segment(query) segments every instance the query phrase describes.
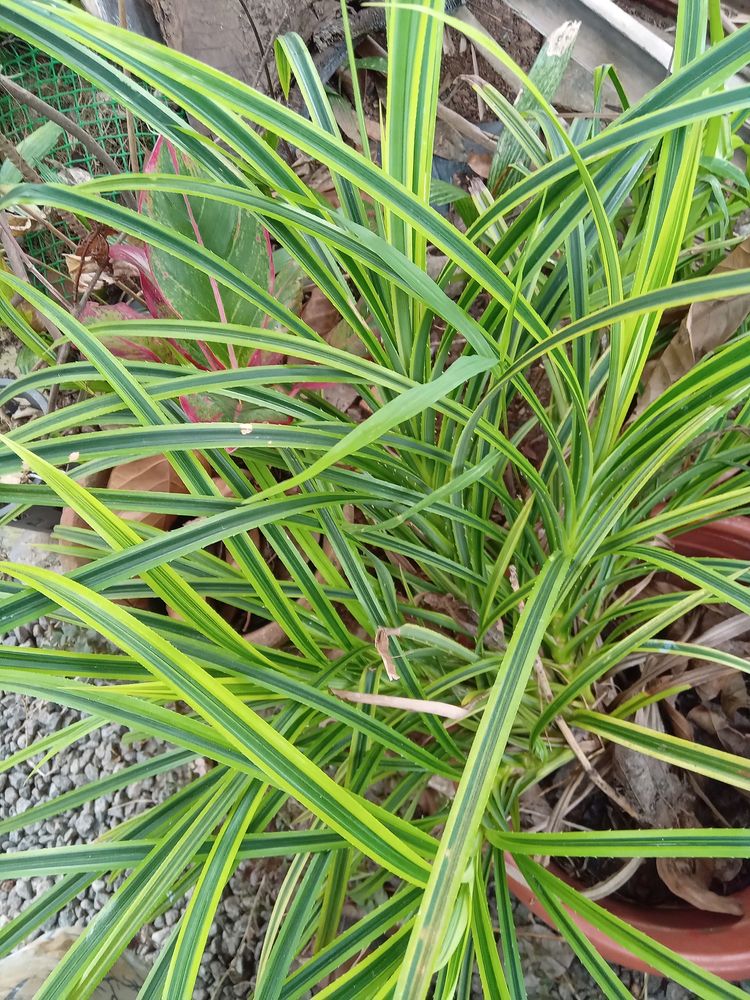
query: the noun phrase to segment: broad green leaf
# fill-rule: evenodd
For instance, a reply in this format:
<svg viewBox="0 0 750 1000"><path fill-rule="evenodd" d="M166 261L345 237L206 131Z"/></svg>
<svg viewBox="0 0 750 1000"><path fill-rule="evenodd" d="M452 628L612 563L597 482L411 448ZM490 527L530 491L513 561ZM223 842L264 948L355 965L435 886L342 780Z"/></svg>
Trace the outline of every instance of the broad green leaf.
<svg viewBox="0 0 750 1000"><path fill-rule="evenodd" d="M218 206L197 198L157 190L143 193L138 208L159 226L173 230L232 264L260 287L268 287L272 279L272 259L262 226L253 216L227 205ZM199 269L177 260L157 247L147 247L147 257L155 284L176 314L184 319L243 323L249 325L261 325L266 316L257 307L228 290L221 291L216 282ZM203 172L187 155L175 149L170 142L159 138L146 167L149 172L200 177ZM245 365L247 358L234 356L231 348L224 364Z"/></svg>
<svg viewBox="0 0 750 1000"><path fill-rule="evenodd" d="M37 128L17 144L17 151L26 163L33 168L38 166L52 151L64 130L58 124L48 121ZM5 159L0 166L0 183L6 184L21 181L22 177L21 173L10 159Z"/></svg>

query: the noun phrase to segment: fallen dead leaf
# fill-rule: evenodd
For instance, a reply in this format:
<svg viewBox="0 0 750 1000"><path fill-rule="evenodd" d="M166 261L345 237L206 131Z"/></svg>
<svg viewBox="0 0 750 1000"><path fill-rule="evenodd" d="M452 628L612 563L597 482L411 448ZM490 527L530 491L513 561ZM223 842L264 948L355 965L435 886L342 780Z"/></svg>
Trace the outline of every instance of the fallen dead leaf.
<svg viewBox="0 0 750 1000"><path fill-rule="evenodd" d="M727 679L721 690L721 708L730 723L738 723L738 712L750 708L750 697L744 675L735 670Z"/></svg>
<svg viewBox="0 0 750 1000"><path fill-rule="evenodd" d="M288 642L288 638L282 628L275 622L269 622L264 625L257 628L242 637L253 645L271 648L281 648Z"/></svg>
<svg viewBox="0 0 750 1000"><path fill-rule="evenodd" d="M89 528L89 524L71 508L65 507L62 511L60 522L60 527ZM107 470L103 471L79 480L79 483L88 489L101 488L106 486L109 474ZM85 560L72 555L62 554L60 558L60 562L65 571L68 572L84 564ZM3 481L6 481L4 476Z"/></svg>
<svg viewBox="0 0 750 1000"><path fill-rule="evenodd" d="M692 709L688 714L688 718L706 733L717 738L723 748L733 754L746 757L750 757L750 739L730 724L722 710L713 704L702 704Z"/></svg>
<svg viewBox="0 0 750 1000"><path fill-rule="evenodd" d="M21 240L26 236L43 228L47 220L47 214L43 210L31 207L13 208L6 210L7 221L10 231L15 238Z"/></svg>
<svg viewBox="0 0 750 1000"><path fill-rule="evenodd" d="M458 787L456 782L439 775L433 775L428 781L427 786L431 788L450 799L454 798Z"/></svg>
<svg viewBox="0 0 750 1000"><path fill-rule="evenodd" d="M109 268L105 270L100 267L100 262L92 256L85 256L82 267L81 255L76 254L64 254L63 257L71 280L78 283L80 293L87 292L91 284L95 281L93 290L99 290L107 286L138 276L138 272L131 264L118 260L112 263Z"/></svg>
<svg viewBox="0 0 750 1000"><path fill-rule="evenodd" d="M685 786L679 773L663 761L616 744L612 750L613 772L627 799L634 807L639 816L655 828L669 828L677 826L699 826L693 814L693 797ZM636 712L634 721L655 731L664 732L664 727L656 705L651 705Z"/></svg>
<svg viewBox="0 0 750 1000"><path fill-rule="evenodd" d="M721 896L708 888L715 875L712 859L666 858L658 858L656 862L657 871L661 879L674 894L700 910L741 916L745 912L738 899L731 896Z"/></svg>
<svg viewBox="0 0 750 1000"><path fill-rule="evenodd" d="M391 629L383 627L379 627L376 632L375 641L375 646L377 651L381 657L387 675L390 680L394 681L399 679L399 673L394 659L390 652L389 643L390 637L398 634L399 629Z"/></svg>
<svg viewBox="0 0 750 1000"><path fill-rule="evenodd" d="M671 724L673 734L679 738L692 741L694 737L694 727L676 707L671 703L671 699L663 699L662 704Z"/></svg>
<svg viewBox="0 0 750 1000"><path fill-rule="evenodd" d="M460 721L465 718L475 710L476 705L458 706L443 702L408 698L392 695L371 694L357 691L350 691L331 688L331 693L343 700L356 703L435 715L455 721Z"/></svg>
<svg viewBox="0 0 750 1000"><path fill-rule="evenodd" d="M322 336L326 335L342 320L339 313L319 288L314 287L301 312L300 318L315 331Z"/></svg>
<svg viewBox="0 0 750 1000"><path fill-rule="evenodd" d="M713 875L720 883L731 883L740 873L743 867L743 859L737 858L717 858L712 859Z"/></svg>
<svg viewBox="0 0 750 1000"><path fill-rule="evenodd" d="M486 153L473 153L468 156L467 162L476 175L486 180L489 176L492 157Z"/></svg>
<svg viewBox="0 0 750 1000"><path fill-rule="evenodd" d="M729 298L693 303L675 335L660 357L648 365L644 377L644 385L635 412L640 413L678 379L692 368L703 357L727 341L736 331L750 313L750 293ZM738 245L717 266L712 273L720 274L750 267L750 237Z"/></svg>

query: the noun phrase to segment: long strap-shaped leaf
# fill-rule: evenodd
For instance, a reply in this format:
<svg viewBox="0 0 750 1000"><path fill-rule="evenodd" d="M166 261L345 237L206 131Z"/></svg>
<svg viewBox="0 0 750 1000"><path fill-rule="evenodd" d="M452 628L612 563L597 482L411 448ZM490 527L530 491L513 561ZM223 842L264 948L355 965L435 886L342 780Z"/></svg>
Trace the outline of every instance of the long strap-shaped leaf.
<svg viewBox="0 0 750 1000"><path fill-rule="evenodd" d="M373 816L365 801L337 785L292 744L235 696L218 685L207 672L123 608L95 594L73 581L44 570L20 567L5 563L3 569L70 610L141 663L157 677L165 680L234 747L265 774L271 783L287 791L365 854L410 882L422 883L429 868L425 861L396 837Z"/></svg>
<svg viewBox="0 0 750 1000"><path fill-rule="evenodd" d="M638 105L632 108L617 122L584 145L580 152L587 162L628 146L641 137L648 139L693 120L747 107L749 101L742 89L705 95L706 88L720 84L745 64L749 25L712 47L697 60L674 76L670 76ZM8 0L2 12L3 27L24 37L69 63L73 62L85 76L109 93L123 94L131 109L181 148L185 147L183 122L166 119L169 108L157 102L142 88L132 87L124 92L122 75L81 45L71 45L62 34L72 13L66 5L54 4L64 10L62 18L48 19L49 9L28 1L12 3ZM562 177L569 177L576 170L573 158L566 154L525 179L495 203L476 225L482 231L520 204ZM187 150L215 176L233 176L225 163L222 171L210 157L211 149L196 142ZM214 120L213 114L221 102L213 101L198 107L190 103L190 112L207 115L213 131L226 140L221 121ZM294 190L299 181L294 175L280 179L276 173L279 163L275 159L267 174L283 190ZM252 163L259 154L255 148L245 153L246 138L234 119L234 140ZM97 37L90 33L91 23L84 20L84 25L74 37L92 41ZM183 96L192 93L193 78L184 73L180 78ZM159 76L164 90L172 92L169 78ZM335 167L337 150L331 145L330 164ZM569 188L558 196L564 198L571 192ZM403 216L408 219L411 211L407 207ZM341 155L354 155L351 150L344 150ZM149 71L159 74L154 64ZM193 66L203 69L200 63L192 62ZM295 141L293 126L289 137ZM132 100L130 90L137 91ZM468 235L475 238L473 228ZM704 95L692 100L694 94Z"/></svg>
<svg viewBox="0 0 750 1000"><path fill-rule="evenodd" d="M341 968L346 960L363 953L371 944L391 931L395 924L410 917L418 904L421 893L412 887L405 887L397 892L392 898L361 918L358 922L343 932L329 945L306 962L286 979L280 994L280 1000L295 1000L304 995L326 975L337 968Z"/></svg>
<svg viewBox="0 0 750 1000"><path fill-rule="evenodd" d="M736 91L706 94L711 86L717 89L746 64L750 26L743 27L744 37L735 32L666 79L639 102L627 110L609 127L581 145L579 152L586 162L602 158L619 150L632 146L640 140L648 141L680 126L700 118L709 118L727 113L726 97L737 98L747 106L747 100ZM554 203L563 200L575 190L575 183L569 176L575 172L575 163L569 153L546 164L502 194L469 229L468 237L474 239L525 201L564 178L569 182L556 188Z"/></svg>
<svg viewBox="0 0 750 1000"><path fill-rule="evenodd" d="M195 849L247 787L249 779L244 776L227 773L181 817L167 836L153 848L147 857L127 878L120 889L93 919L84 934L77 939L36 994L37 1000L71 1000L90 996L105 974L106 964L123 951L140 924L144 912L156 897L167 892L170 885L177 880L192 859Z"/></svg>
<svg viewBox="0 0 750 1000"><path fill-rule="evenodd" d="M101 537L117 552L141 543L140 537L127 521L119 517L78 483L22 446L0 436L3 443L9 447L46 481L71 508L98 532ZM164 563L142 577L165 602L167 606L176 608L204 634L226 648L240 651L247 656L246 643L205 600L200 597L171 566ZM262 662L268 662L262 652L250 646L251 653Z"/></svg>
<svg viewBox="0 0 750 1000"><path fill-rule="evenodd" d="M321 854L311 859L300 855L296 860L299 869L291 884L289 876L295 875L294 866L290 870L280 893L269 925L258 965L255 1000L278 1000L285 980L297 954L303 950L309 938L311 917L315 910L318 897L330 860ZM278 918L279 926L274 929L274 918Z"/></svg>
<svg viewBox="0 0 750 1000"><path fill-rule="evenodd" d="M398 753L422 761L427 768L443 773L441 763L399 734L394 733L368 716L341 705L339 700L298 681L284 681L284 676L261 670L254 675L261 684L268 683L275 692L288 695L333 716L345 716L344 721L358 729L364 727L374 736ZM139 543L140 537L131 527L67 476L19 445L8 442L30 467L44 477L70 506L94 527L116 549ZM219 616L203 602L191 599L194 592L172 566L162 565L144 576L147 581L154 580L154 589L169 606L177 606L200 633L208 638L215 632L215 617ZM220 619L225 628L219 632L218 638L223 639L225 629L233 641L221 643L232 650L239 645L243 658L251 659L244 647L244 641ZM253 676L249 664L242 676Z"/></svg>
<svg viewBox="0 0 750 1000"><path fill-rule="evenodd" d="M729 603L746 614L750 614L750 588L729 578L724 574L706 565L698 559L691 558L665 549L649 546L632 546L629 552L643 561L663 570L671 572L713 594L720 599Z"/></svg>
<svg viewBox="0 0 750 1000"><path fill-rule="evenodd" d="M524 860L537 880L544 885L553 896L582 917L590 924L602 931L612 940L625 948L642 961L679 983L702 1000L746 1000L747 994L740 988L699 967L687 959L655 941L625 921L613 915L602 906L590 900L536 863Z"/></svg>
<svg viewBox="0 0 750 1000"><path fill-rule="evenodd" d="M535 878L535 869L522 858L518 862L522 872L549 914L554 919L556 928L561 932L579 959L583 963L602 990L602 994L609 1000L626 1000L632 995L612 969L597 952L593 944L582 929L576 926L570 915L549 890L547 885Z"/></svg>
<svg viewBox="0 0 750 1000"><path fill-rule="evenodd" d="M201 959L223 890L234 869L245 831L261 803L264 789L260 787L251 795L243 796L228 817L216 838L210 854L204 866L182 919L163 994L177 1000L190 1000L198 973Z"/></svg>
<svg viewBox="0 0 750 1000"><path fill-rule="evenodd" d="M316 125L237 81L196 61L127 32L120 31L72 9L46 8L30 0L19 3L7 0L7 15L0 17L0 24L22 35L38 33L33 29L43 26L52 31L52 38L41 43L44 48L54 44L54 34L62 33L85 43L169 94L185 86L189 88L201 81L201 102L218 103L266 127L322 161L334 165L335 169L373 197L388 204L390 210L422 233L481 282L488 291L507 307L513 302L515 290L504 274L491 264L484 255L428 205L422 204L399 183L389 177L366 158L347 147ZM549 332L524 296L516 302L517 318L542 340ZM201 112L183 91L183 104L200 118ZM29 23L28 13L33 13L33 24Z"/></svg>
<svg viewBox="0 0 750 1000"><path fill-rule="evenodd" d="M742 858L750 857L750 830L704 829L666 829L617 831L613 830L557 833L528 833L508 831L487 831L488 841L514 855L576 857L713 857Z"/></svg>
<svg viewBox="0 0 750 1000"><path fill-rule="evenodd" d="M188 763L194 758L195 754L181 750L172 750L152 759L120 769L115 772L55 797L39 803L22 813L17 813L0 821L0 835L44 820L110 792ZM30 749L35 755L42 749L40 745L43 741L30 744ZM101 723L94 719L97 729ZM2 684L2 674L0 670L0 687Z"/></svg>
<svg viewBox="0 0 750 1000"><path fill-rule="evenodd" d="M180 233L143 215L92 195L119 189L160 190L208 198L247 208L269 220L283 220L317 236L350 255L365 266L385 275L419 301L425 301L461 331L476 350L491 354L485 335L474 319L460 310L428 276L381 238L364 227L342 220L340 227L307 211L212 179L152 174L134 174L92 181L89 190L61 185L20 185L12 187L0 204L47 204L84 214L156 246L211 275L303 339L319 343L321 338L287 308L270 298L235 267Z"/></svg>
<svg viewBox="0 0 750 1000"><path fill-rule="evenodd" d="M5 280L29 302L52 320L61 332L68 336L109 382L113 390L121 397L138 421L145 426L168 425L172 422L164 406L150 397L122 363L116 358L75 318L59 305L32 287L8 275L0 275L0 280ZM277 617L280 624L301 650L322 663L327 659L300 620L297 607L283 595L273 575L257 549L244 534L227 539L227 547L248 579L264 592L266 604ZM202 492L218 494L218 489L209 475L194 455L165 452L166 456L187 486Z"/></svg>
<svg viewBox="0 0 750 1000"><path fill-rule="evenodd" d="M283 520L293 511L305 510L332 503L337 504L351 500L352 494L327 494L323 497L297 496L256 506L245 506L223 514L216 515L200 524L186 525L169 533L152 538L122 552L102 557L93 563L72 571L69 578L97 589L110 581L127 579L152 567L176 558L180 555L206 546L241 531L245 531L273 520ZM0 605L0 629L4 631L37 618L55 609L56 605L41 593L35 595L27 592L8 597Z"/></svg>
<svg viewBox="0 0 750 1000"><path fill-rule="evenodd" d="M612 716L606 716L599 713L581 710L572 714L571 722L585 730L596 734L619 744L669 763L732 785L746 791L750 790L750 773L746 758L699 744L661 732Z"/></svg>
<svg viewBox="0 0 750 1000"><path fill-rule="evenodd" d="M479 726L440 842L440 846L409 943L395 995L400 1000L422 1000L427 994L433 973L467 865L475 847L475 841L518 708L547 626L556 609L557 596L563 585L569 561L557 555L544 566L510 641Z"/></svg>

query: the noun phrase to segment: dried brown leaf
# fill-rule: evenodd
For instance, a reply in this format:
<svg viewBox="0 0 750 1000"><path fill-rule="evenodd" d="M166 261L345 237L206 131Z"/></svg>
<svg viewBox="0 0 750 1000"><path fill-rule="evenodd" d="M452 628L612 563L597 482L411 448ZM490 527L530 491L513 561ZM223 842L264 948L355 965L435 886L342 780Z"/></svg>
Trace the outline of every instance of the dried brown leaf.
<svg viewBox="0 0 750 1000"><path fill-rule="evenodd" d="M341 413L346 414L359 397L359 392L353 387L345 383L332 383L322 388L321 394L326 401Z"/></svg>
<svg viewBox="0 0 750 1000"><path fill-rule="evenodd" d="M352 328L344 319L334 325L324 336L329 345L338 349L343 350L358 357L365 357L367 352L361 341Z"/></svg>
<svg viewBox="0 0 750 1000"><path fill-rule="evenodd" d="M47 220L47 214L40 209L28 207L18 208L6 210L7 221L10 231L15 238L20 240L29 234L42 228Z"/></svg>
<svg viewBox="0 0 750 1000"><path fill-rule="evenodd" d="M472 153L467 157L467 162L476 175L486 180L489 177L491 166L492 157L486 153Z"/></svg>
<svg viewBox="0 0 750 1000"><path fill-rule="evenodd" d="M655 758L651 758L616 744L613 749L613 774L626 799L640 816L646 817L655 827L668 828L675 825L674 808L684 795L684 789L679 779L667 764Z"/></svg>
<svg viewBox="0 0 750 1000"><path fill-rule="evenodd" d="M692 741L694 737L694 730L693 726L677 708L671 704L670 698L662 701L662 705L670 721L673 734L679 738Z"/></svg>
<svg viewBox="0 0 750 1000"><path fill-rule="evenodd" d="M299 316L305 323L322 336L328 334L342 318L339 313L320 289L314 287Z"/></svg>
<svg viewBox="0 0 750 1000"><path fill-rule="evenodd" d="M60 527L89 528L88 523L71 508L65 507L62 511L60 522ZM83 478L78 482L88 489L101 488L106 486L109 475L107 469ZM60 556L60 562L64 570L68 572L84 564L87 561L72 555L64 554ZM13 481L13 477L3 477L3 481Z"/></svg>
<svg viewBox="0 0 750 1000"><path fill-rule="evenodd" d="M362 145L358 119L354 108L344 99L331 101L334 116L341 131L358 149L362 150ZM376 142L380 142L381 132L379 123L372 119L365 118L365 130L368 138Z"/></svg>
<svg viewBox="0 0 750 1000"><path fill-rule="evenodd" d="M724 897L710 890L709 886L714 876L713 859L665 858L658 858L656 862L657 870L661 879L674 894L700 910L741 916L745 911L738 899L730 896Z"/></svg>
<svg viewBox="0 0 750 1000"><path fill-rule="evenodd" d="M390 652L389 643L390 637L398 634L398 630L383 627L379 627L376 632L375 641L375 647L382 659L385 670L387 675L390 680L394 681L399 679L399 673L394 659Z"/></svg>
<svg viewBox="0 0 750 1000"><path fill-rule="evenodd" d="M417 607L427 608L441 613L452 619L456 624L465 629L472 635L476 635L477 618L476 612L460 602L452 594L439 594L429 591L424 591L415 595L414 602Z"/></svg>
<svg viewBox="0 0 750 1000"><path fill-rule="evenodd" d="M744 860L740 858L718 858L712 859L713 871L713 877L720 882L725 883L731 883L741 872L744 864Z"/></svg>
<svg viewBox="0 0 750 1000"><path fill-rule="evenodd" d="M719 697L727 679L726 671L713 671L705 680L696 686L696 692L704 703L710 702Z"/></svg>
<svg viewBox="0 0 750 1000"><path fill-rule="evenodd" d="M620 745L615 745L612 750L613 772L625 794L640 816L647 817L654 828L667 828L679 826L700 826L693 813L693 799L678 772L667 764L657 758L645 755ZM657 705L651 705L637 711L634 719L636 723L658 732L665 732Z"/></svg>
<svg viewBox="0 0 750 1000"><path fill-rule="evenodd" d="M462 707L443 702L408 698L391 695L370 694L357 691L350 691L331 688L331 693L345 701L356 703L435 715L455 721L460 721L465 718L475 710L476 705L472 704Z"/></svg>
<svg viewBox="0 0 750 1000"><path fill-rule="evenodd" d="M269 622L242 636L249 642L254 645L270 648L281 648L289 641L282 627L275 622Z"/></svg>
<svg viewBox="0 0 750 1000"><path fill-rule="evenodd" d="M729 298L693 303L674 337L661 356L647 367L644 387L635 412L639 413L678 379L692 368L703 357L728 340L750 313L750 293ZM734 248L724 260L719 263L712 273L720 274L750 267L750 237Z"/></svg>
<svg viewBox="0 0 750 1000"><path fill-rule="evenodd" d="M702 704L692 709L688 714L689 719L706 733L716 738L724 749L739 756L750 757L750 739L731 725L728 721L722 710L713 704Z"/></svg>
<svg viewBox="0 0 750 1000"><path fill-rule="evenodd" d="M721 707L727 719L732 723L736 723L739 711L750 709L750 697L744 675L735 670L727 679L721 690Z"/></svg>
<svg viewBox="0 0 750 1000"><path fill-rule="evenodd" d="M436 791L447 798L454 799L458 786L456 782L439 775L433 775L427 782L428 787Z"/></svg>

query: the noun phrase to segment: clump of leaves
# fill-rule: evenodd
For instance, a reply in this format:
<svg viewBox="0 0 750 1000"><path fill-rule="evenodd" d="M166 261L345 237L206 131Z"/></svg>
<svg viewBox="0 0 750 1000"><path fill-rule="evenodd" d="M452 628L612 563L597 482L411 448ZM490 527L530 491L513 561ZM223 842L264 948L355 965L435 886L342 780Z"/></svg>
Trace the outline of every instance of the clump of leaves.
<svg viewBox="0 0 750 1000"><path fill-rule="evenodd" d="M140 926L192 889L184 915L157 960L142 997L190 998L219 894L242 858L293 857L257 970L255 996L465 997L476 966L486 995L523 997L505 859L511 858L607 996L626 992L570 914L586 919L634 956L705 998L744 994L609 913L538 862L539 855L698 858L750 856L746 831L721 829L531 832L520 828L521 796L575 761L575 739L601 740L747 791L746 759L633 721L648 699L641 691L611 712L591 696L612 669L643 652L721 661L746 673L743 659L663 637L666 628L700 605L722 601L750 613L746 562L680 555L668 539L750 503L747 445L750 339L732 335L632 417L631 412L668 311L750 292L747 269L691 276L683 255L700 239L713 239L711 158L728 163L734 127L750 108L750 86L724 87L746 58L750 26L706 46L707 0L679 6L673 76L609 124L581 119L568 131L536 88L490 38L481 41L515 71L537 105L534 125L512 109L498 108L534 167L508 179L463 231L430 207L432 149L444 23L439 2L388 9L389 82L380 166L345 143L306 49L295 35L280 40L282 68L295 76L310 113L304 116L193 60L96 21L60 0L4 0L0 25L68 63L156 130L192 168L101 178L77 187L16 185L1 194L0 205L49 205L93 219L146 246L166 282L188 268L240 314L106 320L84 326L58 304L4 272L0 282L44 313L77 348L83 360L34 372L21 383L108 387L3 438L0 473L31 467L45 484L0 485L4 500L72 507L86 520L92 561L64 577L8 563L0 619L5 629L53 612L94 627L122 652L116 658L29 649L0 652L0 686L154 734L173 747L154 767L204 755L217 765L166 804L119 826L83 852L69 848L0 857L2 877L55 872L60 881L0 933L6 951L100 874L129 873L38 994L41 1000L88 996ZM107 196L137 190L145 199L248 214L299 267L347 327L349 342L335 347L269 290L265 277L199 240L184 221L130 211ZM77 481L92 471L164 452L188 491L184 494L86 490ZM214 367L117 358L105 345L116 338L179 343L181 356L260 357L260 364ZM208 393L267 408L286 422L191 421L178 402ZM325 165L335 185L337 208L318 198L277 153L279 139ZM247 641L215 609L217 600L282 629L282 646ZM316 383L350 385L367 406L358 423L309 385L312 364ZM113 511L163 511L188 520L166 534L125 520ZM290 796L306 810L307 824L279 834L272 822ZM4 823L7 832L66 809L63 796ZM117 599L153 595L181 617L127 609ZM665 570L679 585L662 593L642 591L644 577ZM345 900L361 905L362 918L342 931ZM437 281L425 272L433 248L447 259ZM216 540L226 541L232 564L205 554ZM535 464L523 452L531 434L545 443ZM186 125L175 104L205 126L215 142ZM529 371L542 367L546 392L533 390ZM6 302L2 318L22 331L20 315ZM499 928L494 927L488 894L496 893ZM419 812L426 789L434 807ZM75 795L98 795L96 782Z"/></svg>

